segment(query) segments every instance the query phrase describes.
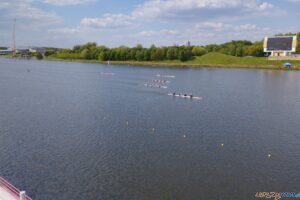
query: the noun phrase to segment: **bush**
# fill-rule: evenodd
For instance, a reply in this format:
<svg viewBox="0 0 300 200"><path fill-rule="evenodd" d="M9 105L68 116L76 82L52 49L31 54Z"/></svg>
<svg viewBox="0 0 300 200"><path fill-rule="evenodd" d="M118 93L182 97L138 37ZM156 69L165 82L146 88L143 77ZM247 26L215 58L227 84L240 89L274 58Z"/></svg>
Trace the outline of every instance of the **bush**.
<svg viewBox="0 0 300 200"><path fill-rule="evenodd" d="M53 51L46 51L44 55L47 57L52 55L56 53Z"/></svg>
<svg viewBox="0 0 300 200"><path fill-rule="evenodd" d="M36 57L38 60L42 60L43 59L43 55L39 52L37 52Z"/></svg>

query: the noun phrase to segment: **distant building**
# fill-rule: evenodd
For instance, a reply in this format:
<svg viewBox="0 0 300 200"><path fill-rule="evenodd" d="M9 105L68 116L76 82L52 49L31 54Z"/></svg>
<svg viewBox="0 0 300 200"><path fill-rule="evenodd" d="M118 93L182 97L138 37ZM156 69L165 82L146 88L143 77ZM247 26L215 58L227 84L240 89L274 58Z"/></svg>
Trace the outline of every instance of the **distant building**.
<svg viewBox="0 0 300 200"><path fill-rule="evenodd" d="M7 55L12 53L12 50L6 47L0 47L0 55Z"/></svg>
<svg viewBox="0 0 300 200"><path fill-rule="evenodd" d="M28 50L32 53L38 53L36 52L43 54L47 51L47 48L41 47L33 47Z"/></svg>
<svg viewBox="0 0 300 200"><path fill-rule="evenodd" d="M21 55L26 54L30 54L30 50L28 49L16 49L16 53L19 54L23 54Z"/></svg>
<svg viewBox="0 0 300 200"><path fill-rule="evenodd" d="M291 57L296 51L297 41L297 37L295 36L279 36L277 37L266 37L265 36L263 48L264 46L264 52L269 54L268 55L271 57Z"/></svg>
<svg viewBox="0 0 300 200"><path fill-rule="evenodd" d="M189 41L187 41L186 46L190 47L191 46L191 42Z"/></svg>

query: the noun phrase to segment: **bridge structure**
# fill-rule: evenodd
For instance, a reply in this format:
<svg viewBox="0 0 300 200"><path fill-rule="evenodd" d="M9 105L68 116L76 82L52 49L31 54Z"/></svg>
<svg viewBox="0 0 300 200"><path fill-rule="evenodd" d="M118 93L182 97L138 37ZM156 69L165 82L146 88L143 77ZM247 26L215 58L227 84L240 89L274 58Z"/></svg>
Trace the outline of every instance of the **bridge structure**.
<svg viewBox="0 0 300 200"><path fill-rule="evenodd" d="M28 196L26 195L25 191L21 191L14 186L2 177L0 177L0 200L33 200Z"/></svg>

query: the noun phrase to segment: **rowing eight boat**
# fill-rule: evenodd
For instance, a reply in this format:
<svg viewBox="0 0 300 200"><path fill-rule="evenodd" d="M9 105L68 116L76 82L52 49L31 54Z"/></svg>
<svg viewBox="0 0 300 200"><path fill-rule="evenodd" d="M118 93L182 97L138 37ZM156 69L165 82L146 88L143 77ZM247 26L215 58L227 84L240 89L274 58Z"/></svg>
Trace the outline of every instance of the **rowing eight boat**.
<svg viewBox="0 0 300 200"><path fill-rule="evenodd" d="M198 97L189 95L175 94L175 95L172 93L170 93L166 95L176 97L188 99L198 100L202 100L203 98L202 97Z"/></svg>

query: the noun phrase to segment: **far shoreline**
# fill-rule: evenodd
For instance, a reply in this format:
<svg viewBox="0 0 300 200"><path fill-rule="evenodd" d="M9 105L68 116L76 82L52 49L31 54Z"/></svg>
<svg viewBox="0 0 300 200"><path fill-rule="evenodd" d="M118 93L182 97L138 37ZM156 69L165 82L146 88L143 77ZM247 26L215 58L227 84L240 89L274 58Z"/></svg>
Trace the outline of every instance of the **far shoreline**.
<svg viewBox="0 0 300 200"><path fill-rule="evenodd" d="M161 61L157 62L151 61L110 61L108 62L112 65L125 65L138 66L159 67L180 68L224 68L251 69L269 69L274 70L295 71L299 71L300 69L300 68L294 68L290 69L272 65L252 65L230 64L198 64L186 62L167 62ZM92 60L78 59L69 59L49 58L44 58L44 60L49 61L73 62L82 63L93 63L104 64L108 65L107 61Z"/></svg>
<svg viewBox="0 0 300 200"><path fill-rule="evenodd" d="M110 64L113 65L124 65L152 67L159 67L180 68L227 68L231 69L235 68L240 69L268 69L273 70L294 71L300 71L299 67L290 69L281 67L276 65L265 65L259 64L261 65L245 64L202 64L192 63L189 61L184 62L178 61L109 61ZM40 60L51 61L66 62L85 63L106 64L107 66L108 62L108 61L101 61L97 60L77 59L64 59L49 57L44 57L44 58ZM22 58L18 58L16 59L29 60L38 60L40 59L32 58L28 59ZM13 59L11 57L5 56L0 56L0 57ZM289 62L288 60L284 62Z"/></svg>

